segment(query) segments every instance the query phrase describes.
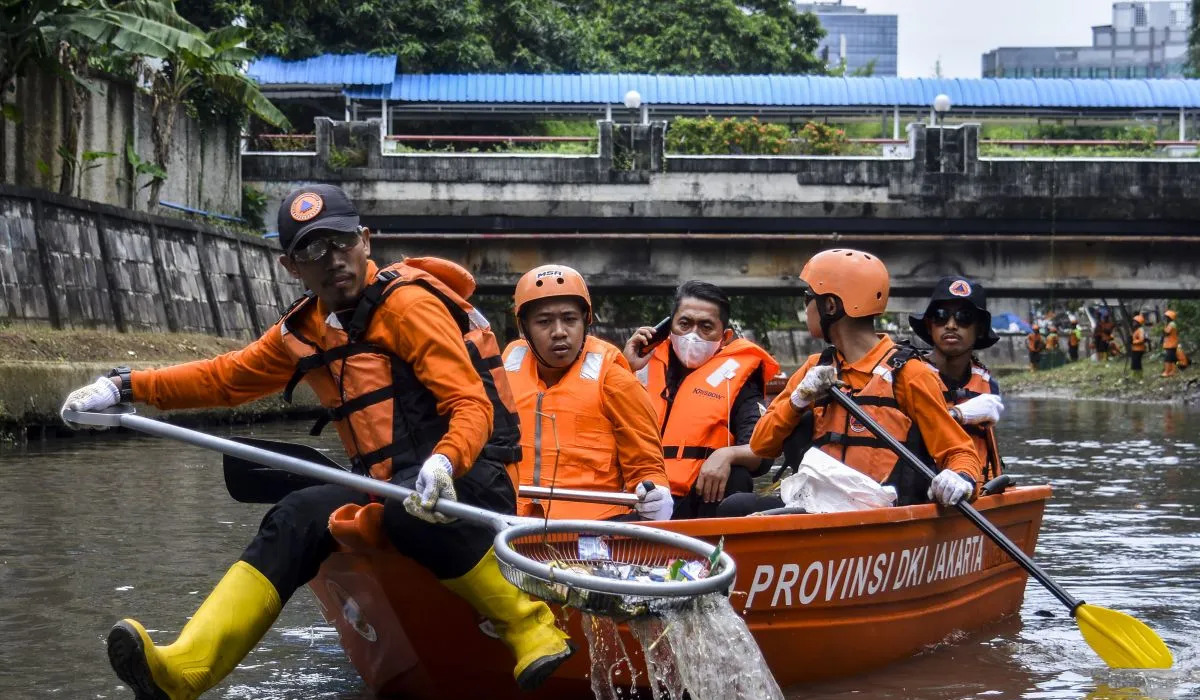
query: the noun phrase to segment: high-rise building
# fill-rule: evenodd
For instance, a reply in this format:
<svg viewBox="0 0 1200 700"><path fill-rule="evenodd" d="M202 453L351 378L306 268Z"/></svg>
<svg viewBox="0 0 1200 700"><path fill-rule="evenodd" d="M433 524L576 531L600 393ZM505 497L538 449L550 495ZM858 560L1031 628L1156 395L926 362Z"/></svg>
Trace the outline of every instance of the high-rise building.
<svg viewBox="0 0 1200 700"><path fill-rule="evenodd" d="M1190 1L1151 1L1147 2L1114 2L1112 8L1112 24L1092 27L1093 43L1091 47L1000 47L982 55L982 77L1062 77L1107 78L1182 77L1187 59L1187 39L1190 21Z"/></svg>
<svg viewBox="0 0 1200 700"><path fill-rule="evenodd" d="M832 2L796 3L796 8L802 12L811 12L816 15L827 34L818 44L818 55L831 67L838 67L844 58L847 74L870 71L872 76L897 76L897 15L866 14L866 9L842 4L840 0Z"/></svg>

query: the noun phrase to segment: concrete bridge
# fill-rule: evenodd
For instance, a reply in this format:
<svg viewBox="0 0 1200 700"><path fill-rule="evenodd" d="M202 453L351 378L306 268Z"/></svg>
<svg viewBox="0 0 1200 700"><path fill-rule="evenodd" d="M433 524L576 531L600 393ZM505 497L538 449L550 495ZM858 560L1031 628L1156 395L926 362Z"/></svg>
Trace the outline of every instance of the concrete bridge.
<svg viewBox="0 0 1200 700"><path fill-rule="evenodd" d="M913 123L905 152L893 157L678 157L663 153L664 124L621 128L602 121L597 155L383 154L377 123L336 123L319 119L315 155L247 154L243 161L243 181L264 190L274 202L298 183L321 181L340 183L359 204L366 224L378 232L372 252L380 260L431 253L462 261L476 274L484 291L509 291L521 273L542 262L561 261L577 266L598 289L661 292L690 277L706 278L738 292L793 293L803 262L817 250L842 244L874 251L890 265L897 294L922 294L940 274L959 273L983 280L998 294L1017 296L1200 296L1200 161L1190 159L1038 158L979 158L977 125L932 128ZM333 168L347 163L346 152L362 156L352 167Z"/></svg>

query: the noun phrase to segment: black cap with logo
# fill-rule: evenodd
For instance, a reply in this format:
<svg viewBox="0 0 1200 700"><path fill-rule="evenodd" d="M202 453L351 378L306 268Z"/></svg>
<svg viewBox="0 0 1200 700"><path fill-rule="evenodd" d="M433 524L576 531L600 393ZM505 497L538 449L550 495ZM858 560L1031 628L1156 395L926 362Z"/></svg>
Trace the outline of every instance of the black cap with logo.
<svg viewBox="0 0 1200 700"><path fill-rule="evenodd" d="M925 311L920 314L911 314L909 318L910 326L916 335L932 347L933 343L925 324L925 318L940 301L963 301L972 306L980 313L974 349L985 349L994 345L1000 339L991 326L991 315L986 306L986 294L981 284L963 277L955 276L941 277L936 283Z"/></svg>
<svg viewBox="0 0 1200 700"><path fill-rule="evenodd" d="M294 190L284 198L278 212L279 243L285 252L290 255L307 235L316 231L356 232L360 225L359 213L351 200L341 188L326 184L310 184Z"/></svg>

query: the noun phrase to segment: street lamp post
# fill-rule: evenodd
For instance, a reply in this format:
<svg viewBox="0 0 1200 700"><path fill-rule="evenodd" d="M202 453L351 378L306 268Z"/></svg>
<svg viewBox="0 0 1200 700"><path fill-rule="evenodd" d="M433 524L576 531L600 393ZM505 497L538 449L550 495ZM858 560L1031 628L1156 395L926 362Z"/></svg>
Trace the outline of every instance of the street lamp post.
<svg viewBox="0 0 1200 700"><path fill-rule="evenodd" d="M944 126L943 122L945 113L949 111L951 107L951 101L948 95L941 93L934 97L932 108L935 115L935 124L937 125L939 134L939 172L945 173L944 161Z"/></svg>
<svg viewBox="0 0 1200 700"><path fill-rule="evenodd" d="M635 90L629 90L624 96L623 101L625 106L629 109L636 109L641 108L641 122L643 125L648 123L648 105L643 104L641 94Z"/></svg>

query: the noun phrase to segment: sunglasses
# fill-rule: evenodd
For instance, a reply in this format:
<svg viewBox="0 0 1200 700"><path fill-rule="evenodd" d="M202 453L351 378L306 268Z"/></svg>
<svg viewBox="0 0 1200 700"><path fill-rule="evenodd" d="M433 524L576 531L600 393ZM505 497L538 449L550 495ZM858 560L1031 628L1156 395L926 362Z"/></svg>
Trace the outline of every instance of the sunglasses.
<svg viewBox="0 0 1200 700"><path fill-rule="evenodd" d="M808 289L804 289L803 294L804 305L806 308L808 304L814 301L818 296L814 294Z"/></svg>
<svg viewBox="0 0 1200 700"><path fill-rule="evenodd" d="M930 315L930 319L933 324L941 326L947 324L952 316L956 324L961 327L974 325L978 318L977 314L973 309L967 308L960 308L952 312L942 306L934 309Z"/></svg>
<svg viewBox="0 0 1200 700"><path fill-rule="evenodd" d="M359 231L353 232L340 232L327 235L321 235L305 245L296 248L291 254L292 259L298 262L307 263L315 262L321 259L333 248L340 250L346 250L352 248L362 241Z"/></svg>

